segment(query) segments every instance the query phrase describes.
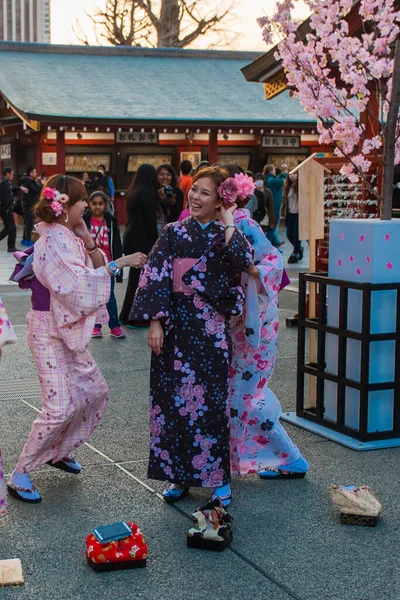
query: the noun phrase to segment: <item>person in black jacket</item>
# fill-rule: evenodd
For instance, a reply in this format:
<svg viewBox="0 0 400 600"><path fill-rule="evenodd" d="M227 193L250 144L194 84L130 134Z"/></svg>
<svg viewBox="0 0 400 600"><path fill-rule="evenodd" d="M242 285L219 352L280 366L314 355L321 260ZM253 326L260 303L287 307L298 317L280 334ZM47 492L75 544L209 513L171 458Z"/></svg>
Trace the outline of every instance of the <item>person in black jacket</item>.
<svg viewBox="0 0 400 600"><path fill-rule="evenodd" d="M107 195L100 191L96 191L91 194L88 204L90 208L83 214L83 218L96 244L105 254L109 263L122 257L122 244L117 219L107 211L107 207L110 201ZM120 339L126 337L120 326L117 304L114 292L114 277L111 280L111 289L110 298L106 306L109 316L109 325L111 337ZM92 333L92 337L97 338L102 338L102 329L101 324L96 324ZM115 278L117 282L122 282L122 271Z"/></svg>
<svg viewBox="0 0 400 600"><path fill-rule="evenodd" d="M158 225L163 216L160 199L158 195L158 186L156 170L151 164L141 164L126 194L127 202L127 223L123 238L123 254L130 254L133 248L145 254L149 253L158 237ZM136 269L130 269L128 284L122 309L120 315L121 322L132 328L136 327L149 326L148 322L129 321L129 316L139 281L140 272Z"/></svg>
<svg viewBox="0 0 400 600"><path fill-rule="evenodd" d="M26 174L20 180L20 184L27 188L28 192L22 199L21 203L22 207L24 224L23 235L21 245L30 247L29 246L33 245L31 238L33 227L34 218L33 213L33 209L39 198L43 186L38 179L36 169L33 167L28 167Z"/></svg>
<svg viewBox="0 0 400 600"><path fill-rule="evenodd" d="M15 246L16 240L16 225L15 225L13 209L14 203L14 196L19 192L28 193L28 189L23 186L17 187L12 185L12 180L14 176L14 172L12 168L8 167L3 170L3 178L0 184L0 217L2 218L4 227L0 233L0 240L1 240L8 236L8 252L14 252L18 250Z"/></svg>
<svg viewBox="0 0 400 600"><path fill-rule="evenodd" d="M177 221L183 209L184 196L182 190L178 187L176 174L172 165L166 163L160 165L156 170L159 189L158 192L162 207L168 223Z"/></svg>

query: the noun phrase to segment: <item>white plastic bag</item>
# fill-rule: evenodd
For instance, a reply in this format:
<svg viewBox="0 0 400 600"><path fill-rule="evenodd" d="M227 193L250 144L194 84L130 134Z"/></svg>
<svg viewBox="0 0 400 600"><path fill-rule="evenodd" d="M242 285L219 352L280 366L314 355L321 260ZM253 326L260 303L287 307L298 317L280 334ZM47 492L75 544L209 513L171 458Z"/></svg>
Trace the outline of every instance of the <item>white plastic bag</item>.
<svg viewBox="0 0 400 600"><path fill-rule="evenodd" d="M11 324L4 305L0 297L0 348L8 344L13 344L17 342L17 337Z"/></svg>

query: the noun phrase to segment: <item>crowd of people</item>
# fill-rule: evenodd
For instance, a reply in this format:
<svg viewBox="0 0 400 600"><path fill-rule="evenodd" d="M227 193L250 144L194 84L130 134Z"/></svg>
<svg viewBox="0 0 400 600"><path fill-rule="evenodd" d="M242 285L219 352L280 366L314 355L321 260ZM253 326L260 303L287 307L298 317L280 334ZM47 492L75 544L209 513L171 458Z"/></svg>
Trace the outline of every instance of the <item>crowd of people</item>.
<svg viewBox="0 0 400 600"><path fill-rule="evenodd" d="M40 197L30 208L29 219L34 214L39 239L23 253L17 253L18 262L12 277L20 286L32 290L32 308L27 317L27 337L39 378L42 394L42 412L32 426L31 433L7 485L9 493L23 502L38 503L42 498L29 475L44 463L76 475L83 469L71 453L88 439L102 418L110 394L107 384L87 348L91 337L102 337L102 325L108 323L111 337L125 337L120 323L132 328L148 327L148 344L151 349L150 386L150 452L148 477L166 482L163 496L166 502L178 502L192 488L210 488L212 496L227 506L232 500L231 477L255 473L264 479L303 478L310 467L280 423L280 402L268 386L276 361L278 326L278 294L287 282L280 251L268 238L276 234L279 197L274 196L275 188L286 199L288 215L298 215L296 178L276 175L268 166L254 177L234 165L201 163L195 171L184 160L179 181L171 165L141 165L126 195L127 221L122 244L116 217L110 214L113 185L106 192L104 171L102 189L91 189L89 179L60 175L50 177L39 191ZM113 282L122 280L122 268L129 268L129 280L119 318ZM298 241L298 217L287 222L296 258L302 251ZM265 185L272 176L280 181L269 194ZM12 193L12 176L7 175L7 189ZM21 192L27 196L31 189L27 184ZM36 180L34 169L26 176Z"/></svg>

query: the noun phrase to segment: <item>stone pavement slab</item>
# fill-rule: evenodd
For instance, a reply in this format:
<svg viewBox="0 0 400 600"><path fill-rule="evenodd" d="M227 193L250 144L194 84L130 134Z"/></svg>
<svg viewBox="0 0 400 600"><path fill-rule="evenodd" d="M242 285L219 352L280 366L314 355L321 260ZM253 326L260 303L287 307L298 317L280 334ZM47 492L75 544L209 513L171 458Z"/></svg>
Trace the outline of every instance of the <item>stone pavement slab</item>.
<svg viewBox="0 0 400 600"><path fill-rule="evenodd" d="M311 471L303 481L264 481L255 476L233 480L234 500L229 510L234 517L234 539L231 550L217 554L185 548L185 533L190 524L187 516L210 496L208 490L193 490L177 507L168 506L157 496L164 484L146 479L148 440L149 351L146 345L146 331L128 331L126 340L111 340L105 329L105 338L90 342L90 349L106 377L111 391L110 404L103 421L87 444L75 453L85 468L80 476L66 475L46 466L32 475L44 498L42 505L28 506L10 498L8 516L0 521L0 559L18 557L22 559L26 583L18 589L2 589L0 597L33 600L100 600L107 598L159 600L249 600L400 600L400 575L397 549L400 531L398 494L400 479L400 449L357 453L293 426L284 424L310 463ZM29 306L29 295L8 284L0 289L19 338L17 345L6 348L0 366L0 441L7 473L11 471L26 439L40 401L36 372L25 339L25 316ZM149 544L150 558L146 569L96 575L85 565L83 540L95 525L110 523L120 519L133 519L139 523ZM376 529L341 525L331 503L327 489L330 483L371 485L383 506L382 518ZM271 386L280 399L284 410L295 410L297 329L285 329L284 320L296 309L296 293L285 291L280 295L281 321L278 360ZM117 285L117 298L121 305L125 287Z"/></svg>

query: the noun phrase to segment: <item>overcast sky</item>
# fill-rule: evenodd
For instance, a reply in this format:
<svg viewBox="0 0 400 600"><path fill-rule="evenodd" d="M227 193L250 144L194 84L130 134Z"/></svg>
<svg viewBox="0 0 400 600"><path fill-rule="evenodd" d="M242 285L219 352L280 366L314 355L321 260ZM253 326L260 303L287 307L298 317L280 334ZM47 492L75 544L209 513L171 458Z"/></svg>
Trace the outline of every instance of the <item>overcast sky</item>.
<svg viewBox="0 0 400 600"><path fill-rule="evenodd" d="M106 0L51 0L51 42L58 44L75 44L79 42L73 32L72 28L78 20L85 32L90 43L96 43L93 33L93 25L84 12L95 12L95 7L104 7ZM241 34L235 38L234 46L228 49L243 50L251 50L263 52L267 48L261 37L261 31L256 22L256 18L272 11L275 0L236 0L238 7L238 17L232 20L228 28ZM209 41L204 36L195 46L207 48ZM297 18L305 18L307 13L303 6L296 14Z"/></svg>

